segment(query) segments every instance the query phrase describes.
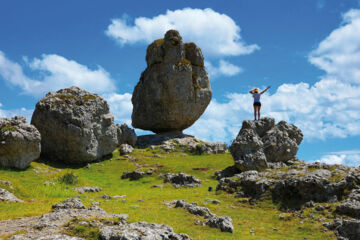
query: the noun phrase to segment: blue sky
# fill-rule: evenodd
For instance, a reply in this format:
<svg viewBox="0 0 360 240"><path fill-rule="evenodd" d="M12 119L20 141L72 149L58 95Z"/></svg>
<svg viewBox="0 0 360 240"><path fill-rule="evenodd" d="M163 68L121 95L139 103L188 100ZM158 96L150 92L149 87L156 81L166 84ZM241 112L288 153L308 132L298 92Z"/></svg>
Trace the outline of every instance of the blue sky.
<svg viewBox="0 0 360 240"><path fill-rule="evenodd" d="M275 117L276 121L285 120L300 127L305 136L298 153L300 159L308 161L320 160L324 162L360 165L360 0L331 1L327 0L313 0L291 1L287 0L191 1L95 1L77 0L50 1L42 0L33 1L1 0L0 8L0 117L9 117L15 115L25 115L29 122L36 103L48 92L75 85L100 94L106 98L118 123L131 123L131 93L146 65L145 60L146 47L152 41L163 36L167 29L174 28L180 31L184 41L194 41L203 51L213 91L213 99L203 116L190 128L184 131L206 140L231 142L239 130L243 120L253 118L252 99L248 91L254 87L264 88L268 85L273 86L263 98L262 116Z"/></svg>

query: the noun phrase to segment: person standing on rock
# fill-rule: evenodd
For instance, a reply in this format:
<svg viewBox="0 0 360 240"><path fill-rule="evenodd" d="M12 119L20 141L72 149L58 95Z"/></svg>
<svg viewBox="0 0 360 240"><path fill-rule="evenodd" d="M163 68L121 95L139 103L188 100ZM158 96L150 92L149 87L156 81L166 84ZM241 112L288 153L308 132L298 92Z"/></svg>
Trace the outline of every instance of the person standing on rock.
<svg viewBox="0 0 360 240"><path fill-rule="evenodd" d="M256 115L258 115L258 119L259 121L260 119L260 114L261 104L260 99L261 95L267 91L271 86L268 86L266 89L259 93L259 89L257 88L255 88L249 91L250 95L251 93L254 99L253 108L254 106L254 120L257 120L256 117Z"/></svg>

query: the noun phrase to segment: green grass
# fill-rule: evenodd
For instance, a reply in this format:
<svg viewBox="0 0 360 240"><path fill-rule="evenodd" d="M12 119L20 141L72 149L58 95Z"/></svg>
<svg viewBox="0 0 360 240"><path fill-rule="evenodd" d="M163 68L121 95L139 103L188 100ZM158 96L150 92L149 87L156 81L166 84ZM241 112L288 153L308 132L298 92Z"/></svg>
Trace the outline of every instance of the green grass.
<svg viewBox="0 0 360 240"><path fill-rule="evenodd" d="M214 172L226 168L234 163L230 154L181 156L181 153L162 154L155 150L147 149L145 150L135 150L130 159L120 157L117 152L113 152L113 158L99 163L92 163L90 168L82 167L73 169L66 166L58 166L54 167L43 162L33 162L29 168L24 171L13 171L6 169L0 169L0 180L10 180L15 189L7 189L26 202L22 203L10 203L0 202L0 220L28 216L41 215L51 210L52 204L57 203L71 197L79 195L73 188L83 186L97 186L103 188L102 192L81 194L81 199L86 206L90 205L92 201L98 201L103 209L112 214L129 214L129 222L144 221L170 225L175 232L188 234L193 240L200 240L277 239L297 240L302 239L336 239L334 232L321 232L325 228L318 222L313 220L309 217L310 213L316 216L321 214L312 209L306 210L305 219L289 216L286 221L279 218L279 214L285 214L269 199L263 200L252 206L247 203L241 203L233 195L222 192L208 192L209 185L215 189L218 181L213 178ZM205 221L202 217L192 215L183 209L169 209L163 202L169 201L183 199L189 202L196 202L200 205L208 207L211 211L219 216L230 216L233 220L235 232L231 234L222 232L218 229L194 224L196 220ZM159 174L169 172L183 172L193 175L202 180L203 184L197 188L181 188L177 189L168 183L164 184ZM151 176L147 176L137 181L121 180L122 172L137 170L136 164L143 164L142 170L155 169L155 173ZM78 177L78 182L74 185L70 185L58 180L68 172ZM84 235L95 234L96 230L86 229L82 226L76 226L73 230L73 234ZM100 197L104 194L111 195L127 195L124 200L114 198L108 201ZM220 205L213 204L208 199L217 199L221 201ZM54 182L55 186L44 186L45 180ZM162 184L164 188L150 188L156 184ZM154 153L164 156L164 158L153 157Z"/></svg>

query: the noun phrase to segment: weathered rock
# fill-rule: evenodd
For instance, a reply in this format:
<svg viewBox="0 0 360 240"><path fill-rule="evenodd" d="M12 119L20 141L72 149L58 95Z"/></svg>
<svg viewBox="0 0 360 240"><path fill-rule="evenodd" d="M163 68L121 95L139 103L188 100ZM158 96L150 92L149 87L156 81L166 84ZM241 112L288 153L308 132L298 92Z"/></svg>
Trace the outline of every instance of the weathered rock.
<svg viewBox="0 0 360 240"><path fill-rule="evenodd" d="M128 172L124 172L121 178L124 179L130 178L128 179L132 180L137 180L145 176L146 174L145 172L134 170L136 171Z"/></svg>
<svg viewBox="0 0 360 240"><path fill-rule="evenodd" d="M118 142L117 137L117 130L113 121L114 117L109 111L109 107L107 103L103 98L96 94L90 93L77 87L62 89L56 92L49 92L42 100L37 103L32 118L31 123L37 127L42 136L41 142L42 146L42 150L41 154L47 158L70 163L83 163L96 161L107 155L111 154L116 147Z"/></svg>
<svg viewBox="0 0 360 240"><path fill-rule="evenodd" d="M70 209L85 209L85 207L79 198L68 198L70 199L66 199L64 202L55 204L52 207L53 210Z"/></svg>
<svg viewBox="0 0 360 240"><path fill-rule="evenodd" d="M155 134L151 135L143 135L138 137L137 145L141 148L147 148L145 147L155 148L156 145L159 149L168 152L172 152L178 150L187 151L191 153L200 154L215 154L228 152L228 149L225 143L215 142L206 142L196 137L188 135L182 134Z"/></svg>
<svg viewBox="0 0 360 240"><path fill-rule="evenodd" d="M141 75L139 83L135 87L132 97L133 110L132 117L132 125L136 128L140 128L146 130L150 130L156 133L171 132L180 132L193 124L202 114L205 110L211 99L212 94L209 79L205 70L203 57L200 49L193 43L183 44L182 38L177 30L169 30L165 35L164 39L157 40L148 46L146 55L147 67Z"/></svg>
<svg viewBox="0 0 360 240"><path fill-rule="evenodd" d="M79 193L92 192L98 192L102 191L102 188L98 187L92 187L87 186L83 187L78 187L73 189Z"/></svg>
<svg viewBox="0 0 360 240"><path fill-rule="evenodd" d="M126 155L131 153L135 150L134 149L131 145L127 144L121 144L119 147L120 156L121 155Z"/></svg>
<svg viewBox="0 0 360 240"><path fill-rule="evenodd" d="M169 203L170 206L174 206L176 208L183 208L187 210L189 212L194 215L202 216L206 219L209 219L204 223L207 225L214 228L218 228L222 231L225 232L229 232L233 233L234 229L232 224L232 220L231 218L227 216L223 216L219 217L215 214L211 213L211 212L208 208L199 206L198 207L196 203L188 203L187 201L183 200L175 200Z"/></svg>
<svg viewBox="0 0 360 240"><path fill-rule="evenodd" d="M241 129L238 135L230 147L230 151L234 159L235 165L240 171L256 170L260 171L272 167L270 168L282 167L284 163L294 159L298 149L298 145L302 142L303 135L300 130L295 125L289 124L284 121L279 122L278 124L274 125L274 118L263 118L263 119L256 121L245 120Z"/></svg>
<svg viewBox="0 0 360 240"><path fill-rule="evenodd" d="M352 219L342 220L344 219L335 219L334 222L333 222L322 224L326 227L331 230L335 230L336 232L336 236L337 236L339 240L359 240L360 232L360 220Z"/></svg>
<svg viewBox="0 0 360 240"><path fill-rule="evenodd" d="M0 201L15 202L23 202L23 201L19 199L11 193L5 189L0 188Z"/></svg>
<svg viewBox="0 0 360 240"><path fill-rule="evenodd" d="M125 225L113 226L107 226L103 227L100 231L100 239L105 240L113 240L117 239L122 240L182 240L191 240L186 234L180 234L174 233L173 229L170 226L153 223L141 222L136 222L129 224Z"/></svg>
<svg viewBox="0 0 360 240"><path fill-rule="evenodd" d="M337 213L346 215L352 217L360 219L360 189L353 189L347 198L344 202L337 206L336 211Z"/></svg>
<svg viewBox="0 0 360 240"><path fill-rule="evenodd" d="M39 131L32 125L28 124L25 118L20 116L16 116L13 118L4 118L0 119L0 166L7 167L11 167L20 169L24 169L28 167L32 161L36 160L40 156L41 146L40 142L41 138Z"/></svg>
<svg viewBox="0 0 360 240"><path fill-rule="evenodd" d="M183 173L176 174L172 173L168 173L166 174L162 174L161 177L164 178L164 183L168 182L172 183L173 186L177 188L184 186L187 187L198 187L200 186L202 182L198 179L193 176Z"/></svg>
<svg viewBox="0 0 360 240"><path fill-rule="evenodd" d="M124 144L128 144L132 146L133 147L135 147L137 140L137 136L134 130L135 129L129 128L126 124L118 125L118 124L116 125L117 129L117 133L118 143L119 145Z"/></svg>

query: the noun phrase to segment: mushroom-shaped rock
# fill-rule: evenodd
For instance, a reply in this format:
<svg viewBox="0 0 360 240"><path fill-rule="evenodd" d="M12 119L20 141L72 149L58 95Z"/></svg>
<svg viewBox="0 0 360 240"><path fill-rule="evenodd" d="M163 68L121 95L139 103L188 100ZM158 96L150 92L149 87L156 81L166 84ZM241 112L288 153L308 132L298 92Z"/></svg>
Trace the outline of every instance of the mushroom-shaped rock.
<svg viewBox="0 0 360 240"><path fill-rule="evenodd" d="M31 162L35 160L40 156L41 146L40 142L41 138L39 131L32 125L28 124L25 118L20 116L16 116L13 118L6 118L0 119L0 166L7 167L11 167L20 169L24 169L28 167Z"/></svg>
<svg viewBox="0 0 360 240"><path fill-rule="evenodd" d="M146 55L147 67L141 75L140 80L134 90L132 97L133 110L132 117L132 123L133 127L151 131L158 133L174 132L179 133L183 130L191 126L202 114L210 102L212 94L209 79L204 66L204 59L201 50L193 43L183 43L179 32L175 30L169 30L165 35L164 39L160 39L156 40L148 46Z"/></svg>
<svg viewBox="0 0 360 240"><path fill-rule="evenodd" d="M56 92L50 92L41 100L37 103L32 118L31 123L37 127L42 136L41 142L42 146L42 155L47 158L59 161L71 163L83 163L96 161L109 154L116 148L118 141L116 128L113 115L109 111L109 107L106 101L100 96L86 91L77 87L62 89Z"/></svg>
<svg viewBox="0 0 360 240"><path fill-rule="evenodd" d="M273 118L263 118L263 119L256 121L245 120L238 135L230 147L230 151L234 159L236 167L241 171L256 170L261 170L266 169L269 165L269 163L285 163L294 158L298 150L298 146L301 142L303 138L301 130L292 124L282 121L275 125L275 122Z"/></svg>

